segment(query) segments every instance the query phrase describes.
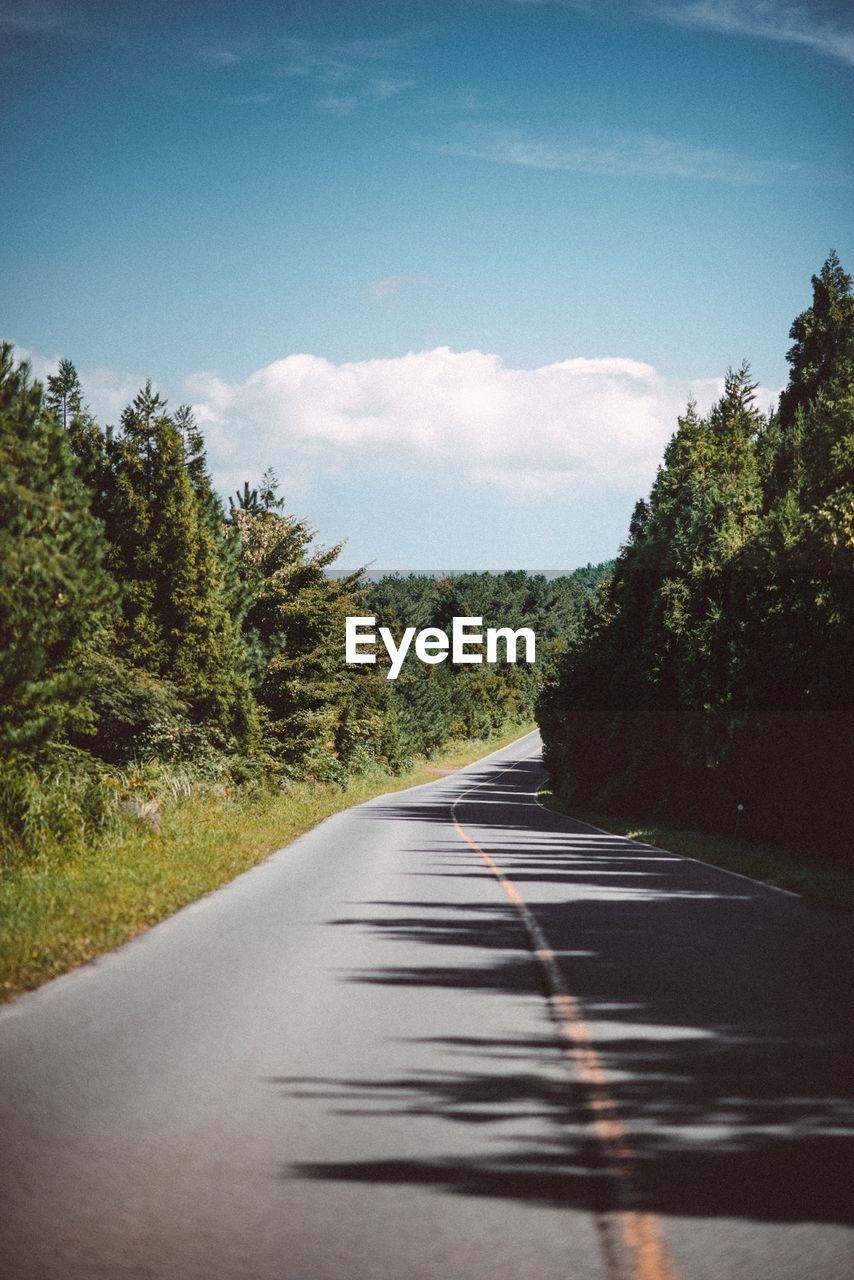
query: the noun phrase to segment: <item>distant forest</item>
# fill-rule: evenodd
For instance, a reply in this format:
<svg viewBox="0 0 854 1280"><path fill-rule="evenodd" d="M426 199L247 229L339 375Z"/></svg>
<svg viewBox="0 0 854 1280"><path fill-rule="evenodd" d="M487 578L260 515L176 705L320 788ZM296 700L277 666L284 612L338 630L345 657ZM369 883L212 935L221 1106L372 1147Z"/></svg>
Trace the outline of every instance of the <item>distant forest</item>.
<svg viewBox="0 0 854 1280"><path fill-rule="evenodd" d="M706 416L690 403L668 447L649 498L638 502L616 568L549 678L538 705L547 761L558 791L570 802L729 833L737 830L836 858L850 857L854 810L854 394L854 304L850 279L833 253L813 281L813 303L792 323L789 382L770 418L758 411L748 367L728 374L723 395Z"/></svg>
<svg viewBox="0 0 854 1280"><path fill-rule="evenodd" d="M748 367L729 373L722 398L705 417L690 403L669 446L649 499L638 503L618 560L557 577L516 572L382 578L334 570L342 545L319 549L308 522L287 512L273 471L224 503L213 487L201 431L187 405L172 411L148 382L113 427L94 420L72 361L63 359L43 387L5 343L0 361L0 844L16 858L37 853L45 832L66 821L97 833L117 778L170 776L171 769L217 781L225 790L286 785L289 777L338 782L369 768L396 772L453 738L481 738L538 714L557 790L567 799L729 829L738 811L745 831L835 852L852 830L851 645L854 598L854 305L850 279L833 254L813 281L813 303L793 322L790 382L770 418L758 411ZM482 616L486 626L533 627L539 640L537 665L427 666L409 657L399 680L386 681L382 667L344 665L344 617L366 612L393 629L449 626L453 615Z"/></svg>

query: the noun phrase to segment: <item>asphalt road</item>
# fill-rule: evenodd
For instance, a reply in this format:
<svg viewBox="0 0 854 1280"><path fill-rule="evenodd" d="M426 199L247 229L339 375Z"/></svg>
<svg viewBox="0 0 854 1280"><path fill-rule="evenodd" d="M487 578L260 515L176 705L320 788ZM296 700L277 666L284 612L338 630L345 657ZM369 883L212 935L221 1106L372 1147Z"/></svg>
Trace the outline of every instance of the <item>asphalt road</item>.
<svg viewBox="0 0 854 1280"><path fill-rule="evenodd" d="M543 809L534 797L542 776L533 735L458 773L340 814L225 888L108 956L16 1001L0 1013L0 1274L61 1280L615 1280L848 1279L854 1272L854 1143L851 922L742 878L606 834Z"/></svg>

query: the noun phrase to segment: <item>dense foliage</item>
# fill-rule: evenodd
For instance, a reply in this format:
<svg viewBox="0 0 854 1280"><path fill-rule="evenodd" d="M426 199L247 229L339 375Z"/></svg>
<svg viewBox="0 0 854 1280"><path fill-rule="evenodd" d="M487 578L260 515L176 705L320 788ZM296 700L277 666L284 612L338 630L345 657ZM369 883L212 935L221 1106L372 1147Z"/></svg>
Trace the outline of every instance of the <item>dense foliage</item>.
<svg viewBox="0 0 854 1280"><path fill-rule="evenodd" d="M6 758L25 755L74 725L81 727L90 719L87 682L79 669L82 655L108 619L113 598L112 584L103 567L105 545L100 524L92 517L85 489L76 476L66 432L53 414L43 412L41 386L30 381L26 363L15 368L10 344L0 347L0 509L3 513L0 557L0 751Z"/></svg>
<svg viewBox="0 0 854 1280"><path fill-rule="evenodd" d="M539 699L548 766L565 800L768 837L834 856L848 847L853 817L852 646L854 615L854 300L850 278L832 254L813 282L813 302L792 324L791 375L776 412L767 417L758 410L747 365L728 375L722 397L705 417L690 403L669 445L648 501L639 501L614 572Z"/></svg>
<svg viewBox="0 0 854 1280"><path fill-rule="evenodd" d="M387 716L397 736L397 751L403 758L430 750L448 737L486 737L509 721L531 721L544 674L580 626L595 584L607 571L608 565L585 567L568 576L551 580L522 572L468 573L446 579L390 576L371 586L367 594L368 611L398 637L406 626L438 628L450 636L453 617L482 617L484 627L532 628L537 636L537 664L453 665L446 662L433 666L423 665L410 651L401 674L387 689Z"/></svg>
<svg viewBox="0 0 854 1280"><path fill-rule="evenodd" d="M270 787L297 777L339 781L372 767L395 773L452 738L480 738L530 718L536 704L557 789L571 801L785 841L835 854L845 845L853 822L851 649L854 618L854 307L850 278L833 254L813 281L813 301L791 326L790 382L770 417L760 412L747 365L729 374L719 401L706 416L689 404L669 445L649 499L638 502L619 559L554 580L518 572L432 577L391 575L376 583L331 571L341 547L319 548L308 522L285 512L272 471L224 505L212 486L201 432L187 405L172 412L148 382L125 411L117 428L102 427L88 410L74 364L63 359L43 389L6 344L0 350L0 840L17 857L39 852L47 831L112 832L128 796L155 794L170 768L175 787ZM538 638L537 664L426 665L409 655L397 680L386 680L382 648L376 666L345 665L344 618L372 613L399 638L405 627L450 629L454 616L481 617L485 627L533 628Z"/></svg>
<svg viewBox="0 0 854 1280"><path fill-rule="evenodd" d="M119 813L168 786L185 790L192 776L204 787L272 786L292 776L345 782L347 775L375 766L393 773L454 737L485 737L504 726L531 718L542 665L437 670L409 660L398 682L386 681L383 665L352 667L344 662L344 618L370 611L391 627L449 625L454 613L482 614L488 624L536 627L546 651L557 651L579 624L595 569L555 583L521 574L472 575L452 580L392 577L368 588L360 574L329 574L342 547L319 548L309 523L284 512L274 472L232 498L227 511L212 486L202 434L187 405L172 413L149 381L123 413L118 429L102 428L88 410L74 364L64 358L43 389L6 345L0 362L0 586L0 840L13 857L40 851L50 831L114 832Z"/></svg>

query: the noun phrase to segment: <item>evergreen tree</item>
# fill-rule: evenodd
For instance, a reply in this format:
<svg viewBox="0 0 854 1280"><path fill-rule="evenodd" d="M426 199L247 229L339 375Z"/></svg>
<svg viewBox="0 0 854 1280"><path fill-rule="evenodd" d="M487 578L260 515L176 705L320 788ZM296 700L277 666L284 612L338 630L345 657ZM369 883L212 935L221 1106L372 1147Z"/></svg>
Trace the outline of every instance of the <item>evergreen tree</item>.
<svg viewBox="0 0 854 1280"><path fill-rule="evenodd" d="M236 512L243 512L253 515L261 514L267 509L259 497L257 489L249 489L249 482L245 480L242 494L239 490L230 501L230 507L232 515Z"/></svg>
<svg viewBox="0 0 854 1280"><path fill-rule="evenodd" d="M184 444L187 472L200 509L212 529L222 531L224 527L225 514L222 502L215 490L208 466L204 436L196 421L191 406L183 403L174 413L173 422L180 433Z"/></svg>
<svg viewBox="0 0 854 1280"><path fill-rule="evenodd" d="M45 399L47 407L54 410L57 414L64 430L67 430L73 417L83 411L83 396L82 389L76 369L69 359L60 359L56 375L48 375L47 382L48 389Z"/></svg>
<svg viewBox="0 0 854 1280"><path fill-rule="evenodd" d="M100 518L103 511L103 489L106 460L105 438L84 400L82 387L74 364L69 359L60 359L56 375L48 375L45 401L46 407L54 412L66 435L74 459L75 469L90 497L90 505L94 514Z"/></svg>
<svg viewBox="0 0 854 1280"><path fill-rule="evenodd" d="M790 334L796 340L788 355L791 366L790 381L780 400L780 408L760 441L764 516L751 569L758 584L753 607L754 616L760 616L767 632L751 674L755 699L761 704L801 705L808 687L811 707L836 707L848 685L845 672L851 661L851 641L854 634L854 523L854 299L851 277L843 271L836 255L832 253L813 282L813 304L795 320Z"/></svg>
<svg viewBox="0 0 854 1280"><path fill-rule="evenodd" d="M222 572L223 588L230 613L236 624L240 626L249 604L249 598L240 575L240 540L236 528L226 518L223 502L214 487L208 464L204 438L190 406L182 404L174 414L174 422L184 441L188 475L196 498L200 514L215 545Z"/></svg>
<svg viewBox="0 0 854 1280"><path fill-rule="evenodd" d="M241 574L251 602L243 622L248 644L256 656L255 685L257 696L266 713L278 753L289 765L318 769L334 758L336 740L354 677L343 661L345 615L358 611L353 595L360 573L331 580L324 570L336 560L342 545L311 551L314 530L303 520L281 514L274 476L266 475L263 502L246 486L247 501L232 505L231 518L241 541Z"/></svg>
<svg viewBox="0 0 854 1280"><path fill-rule="evenodd" d="M194 487L181 430L166 413L166 404L148 383L122 417L122 432L111 449L111 486L108 500L107 529L110 544L109 563L123 588L120 639L123 653L134 666L170 681L185 699L196 719L210 723L228 738L245 743L254 735L255 717L249 689L246 652L233 614L221 544L212 526L210 506L205 506L205 477L197 469Z"/></svg>
<svg viewBox="0 0 854 1280"><path fill-rule="evenodd" d="M745 829L780 839L804 838L831 851L853 819L850 667L854 661L854 312L850 280L833 254L813 281L813 305L792 324L791 378L776 414L767 422L754 406L755 389L746 366L727 376L724 394L705 418L691 404L668 448L648 503L638 504L611 585L589 617L583 642L569 647L539 702L547 758L558 788L571 798L728 828L737 801L746 805Z"/></svg>
<svg viewBox="0 0 854 1280"><path fill-rule="evenodd" d="M115 589L104 570L102 529L90 514L87 495L76 476L66 434L53 412L44 412L42 385L30 380L29 366L23 362L15 366L11 344L0 347L0 558L0 749L5 755L27 753L72 726L82 727L91 718L87 682L77 669L81 652L108 616Z"/></svg>
<svg viewBox="0 0 854 1280"><path fill-rule="evenodd" d="M813 296L812 305L799 315L792 324L789 336L795 341L786 356L790 366L789 384L781 396L779 410L781 424L785 429L793 423L797 410L815 399L819 392L833 400L849 392L854 374L854 299L851 276L843 270L836 252L832 251L817 276L812 277Z"/></svg>

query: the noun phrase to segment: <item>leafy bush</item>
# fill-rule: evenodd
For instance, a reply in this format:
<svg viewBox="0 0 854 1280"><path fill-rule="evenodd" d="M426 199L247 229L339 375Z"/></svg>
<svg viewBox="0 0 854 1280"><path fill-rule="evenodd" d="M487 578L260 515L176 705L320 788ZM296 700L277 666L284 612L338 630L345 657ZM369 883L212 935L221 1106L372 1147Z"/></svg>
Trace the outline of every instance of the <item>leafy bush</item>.
<svg viewBox="0 0 854 1280"><path fill-rule="evenodd" d="M120 808L120 785L110 785L105 769L89 755L70 747L52 747L37 767L33 762L7 762L0 769L0 864L8 866L25 857L62 856L63 850L83 848L120 833L127 821Z"/></svg>

